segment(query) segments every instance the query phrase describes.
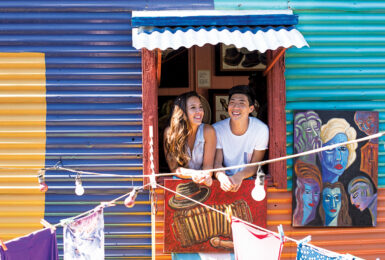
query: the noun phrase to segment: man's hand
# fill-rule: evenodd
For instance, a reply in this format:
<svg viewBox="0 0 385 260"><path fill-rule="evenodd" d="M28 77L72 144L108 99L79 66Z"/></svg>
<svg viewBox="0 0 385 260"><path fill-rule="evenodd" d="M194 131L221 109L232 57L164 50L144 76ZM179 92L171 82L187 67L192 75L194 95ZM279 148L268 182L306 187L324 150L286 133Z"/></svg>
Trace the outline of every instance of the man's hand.
<svg viewBox="0 0 385 260"><path fill-rule="evenodd" d="M234 175L229 177L231 182L233 183L233 188L230 190L233 192L237 192L241 186L243 179L243 177L242 176L238 174L234 174Z"/></svg>
<svg viewBox="0 0 385 260"><path fill-rule="evenodd" d="M226 172L217 172L217 178L220 183L220 188L226 192L231 191L234 187L232 186L234 186L231 180L225 173Z"/></svg>

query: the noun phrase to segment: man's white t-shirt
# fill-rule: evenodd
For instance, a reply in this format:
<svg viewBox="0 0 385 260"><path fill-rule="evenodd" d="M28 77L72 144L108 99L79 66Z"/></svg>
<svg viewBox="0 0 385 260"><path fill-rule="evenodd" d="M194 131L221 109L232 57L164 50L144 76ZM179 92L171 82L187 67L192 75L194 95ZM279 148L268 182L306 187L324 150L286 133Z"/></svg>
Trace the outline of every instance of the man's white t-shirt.
<svg viewBox="0 0 385 260"><path fill-rule="evenodd" d="M216 131L217 141L216 149L223 149L223 166L227 167L232 166L250 163L252 155L254 150L265 150L268 148L269 134L269 130L266 124L254 117L249 117L249 123L247 131L243 135L239 136L233 134L230 127L230 118L218 122L213 125ZM244 168L239 168L225 172L229 175L233 175Z"/></svg>

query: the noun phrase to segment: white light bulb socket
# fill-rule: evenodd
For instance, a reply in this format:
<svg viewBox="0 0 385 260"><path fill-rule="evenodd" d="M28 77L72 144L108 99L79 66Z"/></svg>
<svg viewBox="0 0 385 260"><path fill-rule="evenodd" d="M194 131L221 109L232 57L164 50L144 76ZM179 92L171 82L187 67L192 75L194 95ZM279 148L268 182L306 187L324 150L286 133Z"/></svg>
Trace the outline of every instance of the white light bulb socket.
<svg viewBox="0 0 385 260"><path fill-rule="evenodd" d="M265 181L265 175L264 173L259 171L257 174L257 176L255 182L255 186L251 194L252 198L256 201L262 201L266 196L266 192L264 187Z"/></svg>
<svg viewBox="0 0 385 260"><path fill-rule="evenodd" d="M79 176L78 175L75 179L75 193L77 196L81 196L83 195L85 191L83 185L82 187L82 182Z"/></svg>
<svg viewBox="0 0 385 260"><path fill-rule="evenodd" d="M39 174L38 176L38 180L39 184L43 184L45 181L44 182L44 178L43 174Z"/></svg>

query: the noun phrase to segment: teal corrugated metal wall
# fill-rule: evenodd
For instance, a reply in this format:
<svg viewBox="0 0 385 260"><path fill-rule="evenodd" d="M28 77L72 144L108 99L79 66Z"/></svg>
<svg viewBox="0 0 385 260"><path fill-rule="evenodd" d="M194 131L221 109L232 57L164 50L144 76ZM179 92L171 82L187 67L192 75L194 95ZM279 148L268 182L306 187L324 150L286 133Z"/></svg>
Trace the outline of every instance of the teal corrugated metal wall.
<svg viewBox="0 0 385 260"><path fill-rule="evenodd" d="M284 0L261 0L263 1L249 0L238 1L230 0L214 0L214 5L216 10L265 10L270 9L268 10L277 9L288 9L288 1Z"/></svg>
<svg viewBox="0 0 385 260"><path fill-rule="evenodd" d="M345 110L372 110L380 112L380 131L385 131L385 1L344 1L340 0L324 1L295 0L291 1L249 1L215 0L215 9L292 9L295 14L299 15L299 23L297 27L303 34L310 45L310 48L292 48L288 50L286 55L287 119L287 154L293 154L293 120L293 110L300 109ZM379 153L379 187L385 187L385 140L383 136L380 140ZM291 189L292 161L288 161L288 189Z"/></svg>
<svg viewBox="0 0 385 260"><path fill-rule="evenodd" d="M294 13L299 15L299 24L297 28L302 32L311 48L296 49L292 48L287 51L286 59L287 115L287 154L293 154L293 110L300 109L343 110L370 110L379 111L380 131L385 131L385 48L385 1L316 1L289 1L289 8L293 9ZM385 187L385 137L380 139L379 154L379 187ZM291 189L292 161L288 161L288 187Z"/></svg>

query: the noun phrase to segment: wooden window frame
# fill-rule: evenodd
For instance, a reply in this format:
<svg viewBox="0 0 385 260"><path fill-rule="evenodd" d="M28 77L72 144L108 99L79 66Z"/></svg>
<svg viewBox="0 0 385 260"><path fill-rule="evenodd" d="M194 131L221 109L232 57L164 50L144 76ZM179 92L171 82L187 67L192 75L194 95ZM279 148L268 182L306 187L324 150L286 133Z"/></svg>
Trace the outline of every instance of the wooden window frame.
<svg viewBox="0 0 385 260"><path fill-rule="evenodd" d="M153 152L155 172L158 172L159 166L159 147L158 143L159 139L158 126L158 106L157 65L157 50L151 51L146 49L142 49L142 88L143 128L142 132L143 136L143 170L144 174L151 174L150 149L149 126L153 126L154 131L153 148ZM268 123L270 132L269 149L269 158L271 159L286 156L286 116L285 109L286 101L285 66L285 59L283 54L267 74ZM287 189L287 164L285 159L284 160L269 164L269 171L273 180L273 184L276 188L283 189ZM272 51L268 51L267 56L267 63L270 64L279 53L282 48ZM144 178L143 183L146 184L149 182L148 178Z"/></svg>

